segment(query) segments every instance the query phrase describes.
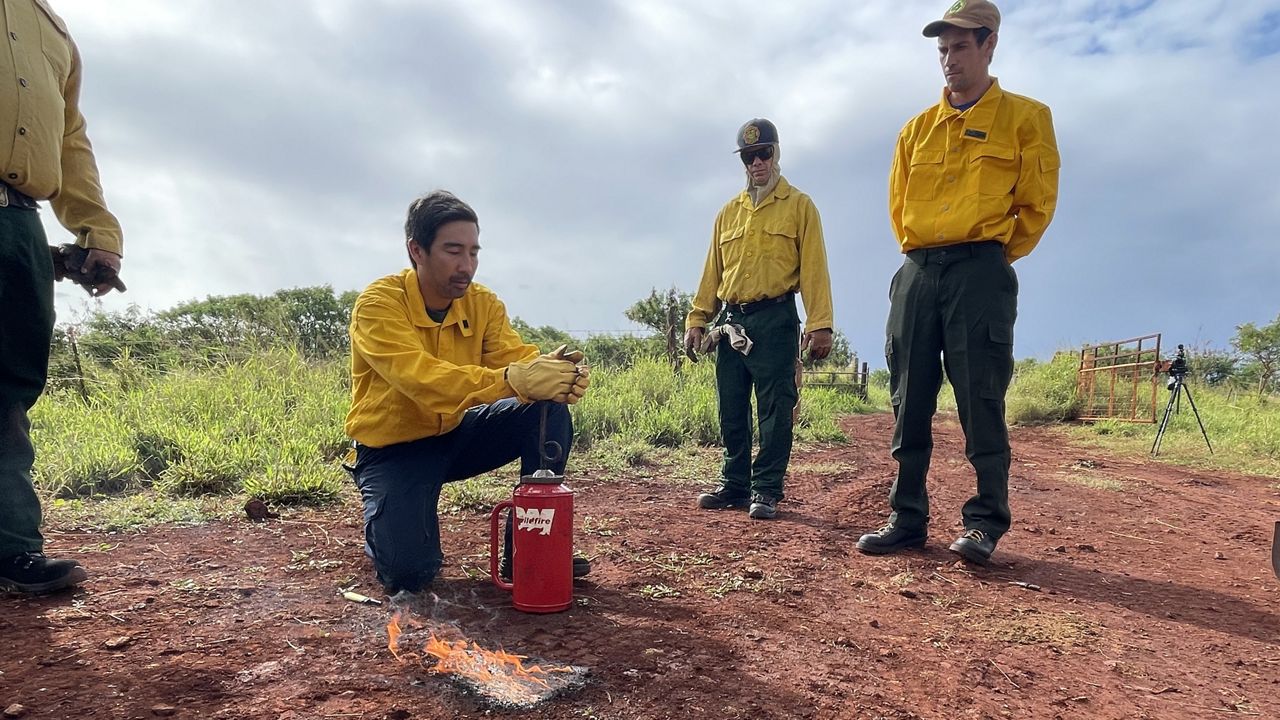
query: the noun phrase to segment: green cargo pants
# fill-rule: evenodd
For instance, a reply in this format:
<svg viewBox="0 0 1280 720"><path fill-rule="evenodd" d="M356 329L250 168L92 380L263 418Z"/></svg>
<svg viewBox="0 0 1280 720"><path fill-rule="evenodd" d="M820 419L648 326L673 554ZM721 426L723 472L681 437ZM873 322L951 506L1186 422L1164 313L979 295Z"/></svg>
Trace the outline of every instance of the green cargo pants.
<svg viewBox="0 0 1280 720"><path fill-rule="evenodd" d="M926 482L932 448L932 418L936 410L943 368L954 389L959 419L966 438L966 455L976 472L978 492L962 508L964 528L980 530L997 539L1009 529L1008 484L1010 457L1004 398L1014 370L1012 347L1018 288L1016 274L1005 259L1002 244L993 241L911 251L890 285L891 306L887 326L886 358L891 378L891 400L896 420L891 451L900 468L889 497L893 513L889 522L910 528L923 528L928 524L929 510Z"/></svg>
<svg viewBox="0 0 1280 720"><path fill-rule="evenodd" d="M783 484L793 444L792 412L798 399L795 371L799 340L799 321L793 294L783 300L745 314L726 306L716 322L741 324L753 344L750 354L744 355L731 347L728 338L722 338L716 352L716 381L719 404L719 423L724 446L723 483L731 492L747 495L750 491L783 500ZM755 390L759 430L759 451L752 463L751 393Z"/></svg>
<svg viewBox="0 0 1280 720"><path fill-rule="evenodd" d="M45 235L36 210L2 207L0 211L0 333L0 557L28 551L42 551L43 538L39 531L42 511L31 480L34 450L30 440L27 412L37 400L45 385L54 318L53 297L53 268Z"/></svg>

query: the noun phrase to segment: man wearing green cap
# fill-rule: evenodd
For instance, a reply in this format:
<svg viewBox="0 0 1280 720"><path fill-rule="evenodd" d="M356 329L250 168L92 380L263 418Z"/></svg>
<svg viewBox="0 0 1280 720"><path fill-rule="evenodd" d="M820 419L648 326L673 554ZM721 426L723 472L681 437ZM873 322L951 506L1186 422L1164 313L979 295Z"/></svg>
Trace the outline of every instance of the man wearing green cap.
<svg viewBox="0 0 1280 720"><path fill-rule="evenodd" d="M962 508L964 532L949 548L969 560L985 564L1011 523L1007 489L1011 456L1003 403L1013 370L1012 342L1019 282L1010 264L1033 251L1056 210L1059 158L1050 112L1043 103L1004 91L988 71L998 39L1000 15L995 5L985 0L957 0L942 17L924 28L923 35L937 38L940 63L946 84L941 101L907 123L900 133L890 175L890 219L905 260L891 283L886 351L896 423L891 450L900 467L888 499L893 511L885 527L861 537L856 548L871 555L888 553L925 544L929 511L925 482L932 448L931 423L944 368L954 389L959 418L966 437L966 454L976 472L978 491Z"/></svg>
<svg viewBox="0 0 1280 720"><path fill-rule="evenodd" d="M829 276L820 218L811 198L790 185L780 174L778 132L772 121L753 118L739 129L736 148L746 173L746 188L722 209L716 219L703 274L686 321L685 347L688 352L715 350L720 429L725 448L720 488L698 495L698 506L704 509L748 508L751 519L775 518L792 446L793 415L798 399L796 368L798 346L815 359L826 358L832 347L833 316ZM759 451L752 462L751 394L754 388L758 411ZM795 300L797 291L803 298L806 317L802 336Z"/></svg>

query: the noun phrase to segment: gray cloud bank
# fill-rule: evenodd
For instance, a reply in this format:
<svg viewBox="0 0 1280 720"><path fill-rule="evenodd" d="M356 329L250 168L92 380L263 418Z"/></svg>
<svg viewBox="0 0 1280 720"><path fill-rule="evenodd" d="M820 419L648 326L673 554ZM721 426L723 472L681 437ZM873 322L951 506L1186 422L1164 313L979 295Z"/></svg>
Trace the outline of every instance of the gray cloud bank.
<svg viewBox="0 0 1280 720"><path fill-rule="evenodd" d="M499 291L516 316L573 331L634 331L621 312L653 287L696 285L715 213L742 185L741 167L730 151L737 126L750 117L770 116L780 127L786 176L815 199L824 219L839 325L863 357L879 366L889 278L901 261L886 218L886 179L894 138L905 120L940 98L935 46L918 31L946 2L849 3L808 1L766 8L725 2L420 2L317 0L282 3L130 0L110 3L56 3L82 48L86 66L83 103L111 205L125 226L127 295L103 301L106 308L166 307L184 299L325 283L348 290L403 267L402 212L415 193L448 187L473 204L481 216L483 252L479 280ZM1280 157L1271 127L1280 107L1272 88L1280 70L1280 2L1064 2L1003 2L1005 21L993 69L1006 89L1039 98L1053 108L1063 163L1059 214L1038 250L1017 265L1022 287L1017 354L1042 356L1080 343L1164 331L1167 342L1226 342L1239 322L1270 320L1280 309L1275 284L1280 262L1280 185L1273 176ZM59 288L61 318L71 321L84 307L72 288Z"/></svg>

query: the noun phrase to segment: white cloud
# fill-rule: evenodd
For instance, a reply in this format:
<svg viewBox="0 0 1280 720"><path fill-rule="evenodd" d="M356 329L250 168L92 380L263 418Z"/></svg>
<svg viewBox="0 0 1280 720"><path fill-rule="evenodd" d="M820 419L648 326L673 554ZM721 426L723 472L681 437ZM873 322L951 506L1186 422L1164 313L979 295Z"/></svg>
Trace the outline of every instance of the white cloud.
<svg viewBox="0 0 1280 720"><path fill-rule="evenodd" d="M919 29L946 7L944 0L851 4L832 1L748 5L726 2L437 2L328 0L267 4L245 0L56 2L81 46L86 68L84 103L110 203L126 227L128 295L105 299L104 307L166 307L185 299L325 283L348 290L401 267L403 210L416 193L447 186L478 208L485 246L479 279L502 294L514 315L580 332L630 329L621 311L653 287L696 285L715 212L740 188L743 173L730 151L737 126L752 116L768 116L780 125L788 179L815 198L824 220L836 296L837 323L874 365L881 347L888 281L900 259L887 223L885 181L894 138L904 122L940 96L936 52ZM1280 68L1280 2L1008 1L994 69L1006 89L1040 98L1053 108L1064 163L1059 214L1040 248L1017 266L1022 283L1017 353L1045 356L1059 347L1163 330L1171 343L1202 339L1223 345L1240 321L1269 321L1280 309L1268 289L1280 264L1278 185L1270 175L1280 156L1269 130L1280 104L1270 87ZM60 287L63 316L80 301Z"/></svg>

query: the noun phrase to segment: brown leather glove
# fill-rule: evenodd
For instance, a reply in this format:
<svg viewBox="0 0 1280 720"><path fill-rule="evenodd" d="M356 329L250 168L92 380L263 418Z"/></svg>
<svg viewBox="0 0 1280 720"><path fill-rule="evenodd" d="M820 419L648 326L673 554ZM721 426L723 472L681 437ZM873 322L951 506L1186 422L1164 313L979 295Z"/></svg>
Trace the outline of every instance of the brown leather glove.
<svg viewBox="0 0 1280 720"><path fill-rule="evenodd" d="M590 372L590 367L582 364L577 367L577 376L572 387L565 393L556 396L553 400L556 402L568 404L575 404L585 395L586 391L590 384L589 376Z"/></svg>
<svg viewBox="0 0 1280 720"><path fill-rule="evenodd" d="M583 352L579 350L575 350L569 351L567 344L563 344L551 352L543 355L542 357L559 360L566 360L575 364L582 364L585 360L585 356Z"/></svg>
<svg viewBox="0 0 1280 720"><path fill-rule="evenodd" d="M92 276L86 276L81 272L89 251L75 244L66 243L56 246L50 246L51 258L54 270L55 280L60 281L65 278L82 287L92 295L98 286L105 284L109 285L118 291L123 292L127 289L114 269L100 264Z"/></svg>

